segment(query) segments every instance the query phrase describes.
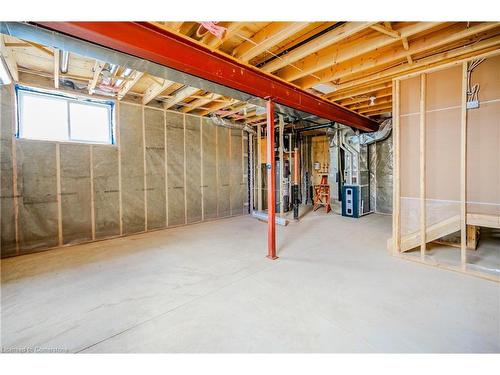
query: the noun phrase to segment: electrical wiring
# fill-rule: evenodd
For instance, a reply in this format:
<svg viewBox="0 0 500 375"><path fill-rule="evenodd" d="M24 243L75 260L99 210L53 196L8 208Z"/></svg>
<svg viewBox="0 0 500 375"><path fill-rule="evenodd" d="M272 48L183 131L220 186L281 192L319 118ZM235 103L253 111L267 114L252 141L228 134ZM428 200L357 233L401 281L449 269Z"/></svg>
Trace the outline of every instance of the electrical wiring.
<svg viewBox="0 0 500 375"><path fill-rule="evenodd" d="M467 101L468 103L478 101L478 96L480 88L479 84L472 85L471 81L472 71L486 59L483 58L471 61L468 65L467 70Z"/></svg>

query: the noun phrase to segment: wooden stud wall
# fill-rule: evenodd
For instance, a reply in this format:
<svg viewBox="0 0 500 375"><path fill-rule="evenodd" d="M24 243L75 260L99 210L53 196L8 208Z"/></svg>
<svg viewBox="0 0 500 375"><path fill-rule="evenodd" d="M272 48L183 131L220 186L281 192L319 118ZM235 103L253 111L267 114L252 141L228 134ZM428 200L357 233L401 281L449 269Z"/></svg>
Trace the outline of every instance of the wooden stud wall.
<svg viewBox="0 0 500 375"><path fill-rule="evenodd" d="M394 149L393 218L393 234L389 244L393 255L421 263L464 273L495 281L500 281L498 277L491 274L467 267L467 224L498 228L500 223L500 216L471 213L467 212L467 125L468 121L467 110L467 67L468 61L460 61L461 78L460 87L461 91L460 106L460 181L460 196L459 200L460 210L460 264L456 266L438 263L425 255L427 239L430 228L427 222L426 205L427 196L426 191L426 130L426 113L437 111L428 107L434 103L428 103L427 80L428 73L438 71L434 69L415 75L411 75L393 80L393 135ZM420 87L419 110L420 117L419 126L419 174L420 192L419 196L420 216L419 235L420 257L409 256L401 252L401 181L400 177L401 159L400 101L401 95L401 80L416 77L420 77ZM447 66L447 68L458 65L454 63Z"/></svg>

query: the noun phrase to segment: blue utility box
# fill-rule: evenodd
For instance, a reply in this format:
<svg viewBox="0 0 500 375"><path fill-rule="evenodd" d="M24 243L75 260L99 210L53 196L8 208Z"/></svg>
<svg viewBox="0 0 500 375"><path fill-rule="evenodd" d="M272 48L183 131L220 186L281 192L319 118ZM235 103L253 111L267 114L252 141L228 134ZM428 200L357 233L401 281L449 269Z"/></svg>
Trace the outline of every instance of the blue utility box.
<svg viewBox="0 0 500 375"><path fill-rule="evenodd" d="M360 212L360 185L344 185L342 188L342 216L357 218L361 217Z"/></svg>

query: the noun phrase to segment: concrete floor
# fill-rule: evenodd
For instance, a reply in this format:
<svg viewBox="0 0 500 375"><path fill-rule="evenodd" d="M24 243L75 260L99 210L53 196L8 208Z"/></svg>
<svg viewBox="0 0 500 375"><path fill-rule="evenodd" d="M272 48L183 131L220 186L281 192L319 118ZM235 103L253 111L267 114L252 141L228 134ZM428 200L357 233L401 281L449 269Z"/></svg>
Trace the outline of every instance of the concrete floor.
<svg viewBox="0 0 500 375"><path fill-rule="evenodd" d="M385 252L386 241L390 236L391 220L389 216L369 215L357 220L319 212L309 212L301 222L278 228L279 261L266 260L266 224L246 216L183 227L2 260L2 349L31 347L63 349L72 352L500 352L500 284L391 257Z"/></svg>

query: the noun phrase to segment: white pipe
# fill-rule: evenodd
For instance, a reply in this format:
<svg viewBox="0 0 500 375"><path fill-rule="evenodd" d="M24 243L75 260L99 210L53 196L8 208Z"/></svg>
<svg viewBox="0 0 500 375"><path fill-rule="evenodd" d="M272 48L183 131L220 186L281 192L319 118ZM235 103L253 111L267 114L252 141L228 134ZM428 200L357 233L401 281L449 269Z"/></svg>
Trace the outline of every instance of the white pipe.
<svg viewBox="0 0 500 375"><path fill-rule="evenodd" d="M256 218L263 221L268 221L268 216L267 212L259 211L252 211L252 217ZM275 216L275 223L279 225L285 226L289 224L288 220L278 216Z"/></svg>
<svg viewBox="0 0 500 375"><path fill-rule="evenodd" d="M60 72L64 74L65 74L68 72L69 60L69 52L65 50L62 50L59 56L60 60Z"/></svg>

